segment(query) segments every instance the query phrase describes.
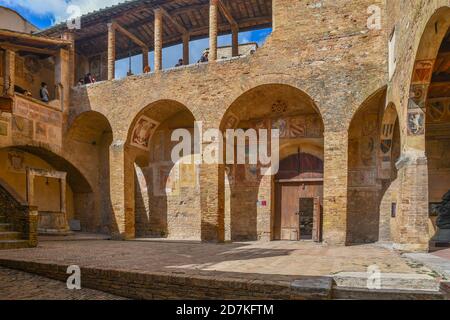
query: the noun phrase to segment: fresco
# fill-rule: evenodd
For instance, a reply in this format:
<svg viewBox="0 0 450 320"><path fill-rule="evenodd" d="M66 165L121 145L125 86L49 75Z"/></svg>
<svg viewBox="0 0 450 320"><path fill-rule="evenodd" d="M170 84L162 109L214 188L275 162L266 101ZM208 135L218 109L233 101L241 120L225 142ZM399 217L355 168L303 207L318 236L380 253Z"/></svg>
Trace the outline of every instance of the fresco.
<svg viewBox="0 0 450 320"><path fill-rule="evenodd" d="M150 144L150 140L152 136L159 124L151 119L145 116L141 116L137 122L133 131L131 141L131 145L138 148L145 150L149 150Z"/></svg>

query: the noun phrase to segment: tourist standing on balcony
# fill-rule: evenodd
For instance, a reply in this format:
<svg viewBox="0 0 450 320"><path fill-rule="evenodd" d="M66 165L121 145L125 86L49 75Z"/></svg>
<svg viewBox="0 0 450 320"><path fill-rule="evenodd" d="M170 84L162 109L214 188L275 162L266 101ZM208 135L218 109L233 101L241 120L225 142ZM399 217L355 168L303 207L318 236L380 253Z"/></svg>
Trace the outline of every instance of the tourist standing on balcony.
<svg viewBox="0 0 450 320"><path fill-rule="evenodd" d="M177 65L176 63L175 67L179 67L183 66L184 62L183 63L183 59L179 59Z"/></svg>
<svg viewBox="0 0 450 320"><path fill-rule="evenodd" d="M86 75L84 79L84 83L85 85L92 84L96 82L95 78L93 77L91 73L90 73L86 74Z"/></svg>
<svg viewBox="0 0 450 320"><path fill-rule="evenodd" d="M47 84L44 82L42 82L41 85L40 91L40 95L41 101L48 103L49 101L49 93L47 88Z"/></svg>
<svg viewBox="0 0 450 320"><path fill-rule="evenodd" d="M199 63L201 63L208 62L209 60L209 52L207 49L203 54L199 61Z"/></svg>

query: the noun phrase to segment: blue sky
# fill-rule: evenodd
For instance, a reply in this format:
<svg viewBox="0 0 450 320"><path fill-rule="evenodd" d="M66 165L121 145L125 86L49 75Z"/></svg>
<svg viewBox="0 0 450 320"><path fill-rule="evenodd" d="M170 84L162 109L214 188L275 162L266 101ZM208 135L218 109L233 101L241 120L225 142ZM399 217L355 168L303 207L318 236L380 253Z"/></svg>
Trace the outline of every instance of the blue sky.
<svg viewBox="0 0 450 320"><path fill-rule="evenodd" d="M75 6L77 14L83 14L119 3L124 2L123 0L0 0L0 5L16 10L18 12L37 27L42 29L47 28L58 22L66 20L69 16L71 6ZM270 29L263 29L247 32L243 32L239 34L239 43L256 42L261 46L271 31ZM182 56L182 44L163 49L163 67L168 68L173 67ZM191 63L196 62L200 57L203 50L209 47L209 39L203 39L190 42L190 55ZM125 77L128 70L129 59L123 59L116 62L116 78ZM142 62L141 55L132 57L132 71L136 74L140 73L142 69ZM231 35L219 36L218 42L219 46L231 45ZM153 54L151 51L149 60L153 71Z"/></svg>

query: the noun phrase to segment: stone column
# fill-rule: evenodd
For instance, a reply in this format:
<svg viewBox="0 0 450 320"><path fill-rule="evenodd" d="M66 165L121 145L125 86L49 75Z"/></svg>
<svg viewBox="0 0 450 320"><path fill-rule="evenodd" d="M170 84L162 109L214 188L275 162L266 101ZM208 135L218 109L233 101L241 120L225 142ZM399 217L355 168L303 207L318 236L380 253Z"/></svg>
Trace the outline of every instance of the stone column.
<svg viewBox="0 0 450 320"><path fill-rule="evenodd" d="M409 149L403 152L398 164L398 175L401 185L400 185L398 209L396 220L396 228L392 232L392 237L395 247L401 250L412 251L422 251L428 249L430 240L433 235L429 234L429 217L428 180L428 162L424 151L414 150Z"/></svg>
<svg viewBox="0 0 450 320"><path fill-rule="evenodd" d="M55 80L56 90L55 99L59 99L61 106L61 110L67 114L70 101L70 78L69 65L70 57L69 50L61 48L56 58L55 73Z"/></svg>
<svg viewBox="0 0 450 320"><path fill-rule="evenodd" d="M133 239L135 235L134 198L134 191L135 187L134 180L134 168L133 163L127 154L127 149L122 141L114 141L110 148L110 192L113 216L110 228L114 237L118 239Z"/></svg>
<svg viewBox="0 0 450 320"><path fill-rule="evenodd" d="M346 245L347 223L347 208L348 164L348 134L347 130L334 132L325 132L324 135L324 198L323 229L323 239L325 243L333 245Z"/></svg>
<svg viewBox="0 0 450 320"><path fill-rule="evenodd" d="M142 48L143 62L143 69L144 71L145 67L149 65L149 60L148 55L149 53L148 48Z"/></svg>
<svg viewBox="0 0 450 320"><path fill-rule="evenodd" d="M75 33L73 32L67 31L63 34L62 38L71 42L72 43L70 48L69 49L69 65L68 69L69 77L69 83L70 87L72 87L77 83L76 74L76 69L75 62L76 64L75 51Z"/></svg>
<svg viewBox="0 0 450 320"><path fill-rule="evenodd" d="M60 207L61 213L62 213L66 214L67 210L66 203L66 178L67 174L65 172L63 176L59 181L60 183L60 203L61 209Z"/></svg>
<svg viewBox="0 0 450 320"><path fill-rule="evenodd" d="M5 51L5 61L4 80L4 84L5 90L7 95L11 96L14 95L15 75L15 59L16 53L12 50L8 49L6 50Z"/></svg>
<svg viewBox="0 0 450 320"><path fill-rule="evenodd" d="M108 66L107 64L108 74L108 80L113 80L115 77L115 68L116 46L116 31L114 27L113 23L108 23L108 56L107 60Z"/></svg>
<svg viewBox="0 0 450 320"><path fill-rule="evenodd" d="M163 14L161 9L155 9L154 12L155 19L154 40L154 56L155 62L154 60L155 71L163 70L162 69L162 58L163 36L163 23L162 19Z"/></svg>
<svg viewBox="0 0 450 320"><path fill-rule="evenodd" d="M30 169L27 169L26 174L26 181L27 185L26 190L26 199L28 203L28 205L32 206L36 205L34 203L34 181L35 175L31 173Z"/></svg>
<svg viewBox="0 0 450 320"><path fill-rule="evenodd" d="M235 57L239 55L239 42L238 38L239 30L237 26L236 26L232 28L232 56Z"/></svg>
<svg viewBox="0 0 450 320"><path fill-rule="evenodd" d="M213 61L217 60L217 51L218 29L218 0L210 0L210 4L209 31L210 44L209 61Z"/></svg>
<svg viewBox="0 0 450 320"><path fill-rule="evenodd" d="M185 65L189 65L190 56L189 51L189 46L190 36L189 34L185 34L184 36L183 34L183 64Z"/></svg>

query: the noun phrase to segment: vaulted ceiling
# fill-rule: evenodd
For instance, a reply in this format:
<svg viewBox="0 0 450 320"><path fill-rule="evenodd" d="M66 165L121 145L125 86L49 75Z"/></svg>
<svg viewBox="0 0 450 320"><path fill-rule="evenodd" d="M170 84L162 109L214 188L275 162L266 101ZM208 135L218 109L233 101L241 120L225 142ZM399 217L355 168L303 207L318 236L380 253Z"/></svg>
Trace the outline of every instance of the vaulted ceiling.
<svg viewBox="0 0 450 320"><path fill-rule="evenodd" d="M438 55L435 64L429 96L431 98L446 97L450 97L450 29L442 44Z"/></svg>

